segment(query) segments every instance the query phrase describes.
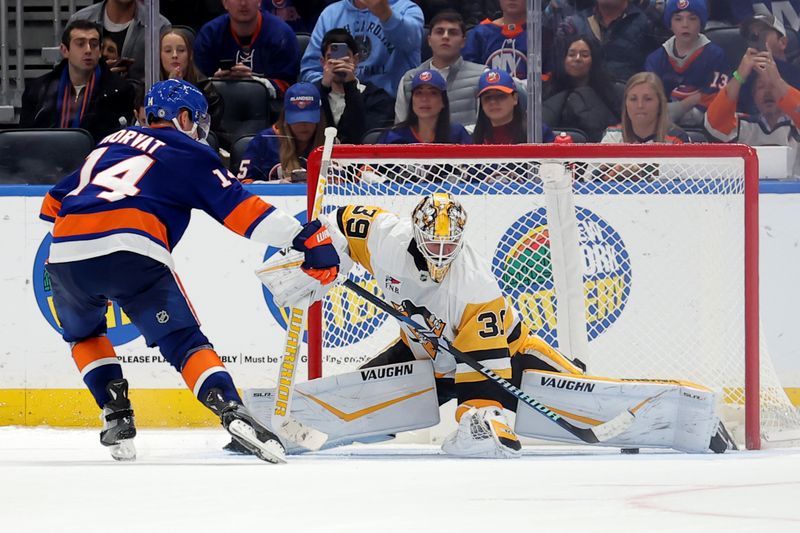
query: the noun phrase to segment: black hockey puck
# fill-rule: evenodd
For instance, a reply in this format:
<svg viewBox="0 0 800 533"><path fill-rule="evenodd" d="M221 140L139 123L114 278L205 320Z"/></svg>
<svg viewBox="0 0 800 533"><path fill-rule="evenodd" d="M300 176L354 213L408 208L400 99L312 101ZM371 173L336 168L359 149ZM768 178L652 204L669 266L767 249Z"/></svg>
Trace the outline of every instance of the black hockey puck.
<svg viewBox="0 0 800 533"><path fill-rule="evenodd" d="M622 448L620 451L621 454L639 454L639 448Z"/></svg>

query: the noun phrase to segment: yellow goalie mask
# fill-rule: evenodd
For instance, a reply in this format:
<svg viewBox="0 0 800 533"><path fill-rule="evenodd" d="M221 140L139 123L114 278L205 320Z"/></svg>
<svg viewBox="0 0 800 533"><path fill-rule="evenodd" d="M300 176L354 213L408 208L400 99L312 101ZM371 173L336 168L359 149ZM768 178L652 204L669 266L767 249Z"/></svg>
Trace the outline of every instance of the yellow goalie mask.
<svg viewBox="0 0 800 533"><path fill-rule="evenodd" d="M420 251L427 262L430 275L437 282L441 282L449 269L450 265L458 254L462 246L462 237L467 218L466 213L461 204L448 193L435 193L423 198L412 212L412 220L415 240Z"/></svg>

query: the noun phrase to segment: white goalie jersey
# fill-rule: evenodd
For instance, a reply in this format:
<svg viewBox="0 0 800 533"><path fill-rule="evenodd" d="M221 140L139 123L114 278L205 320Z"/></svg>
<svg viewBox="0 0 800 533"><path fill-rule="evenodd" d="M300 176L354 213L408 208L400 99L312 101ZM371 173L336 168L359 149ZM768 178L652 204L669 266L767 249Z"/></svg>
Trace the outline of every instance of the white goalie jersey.
<svg viewBox="0 0 800 533"><path fill-rule="evenodd" d="M349 271L348 257L362 266L373 275L386 300L416 320L427 325L437 336L445 335L457 349L470 354L505 379L511 379L510 355L519 350L529 333L512 307L505 300L487 262L466 242L442 281L438 284L429 277L425 261L413 241L412 222L376 207L350 205L339 209L323 218L330 231L336 247L342 257L342 272ZM433 359L436 374L441 377L455 375L456 383L484 381L484 376L465 365L457 365L452 356L443 352L437 354L436 347L420 338L412 328L401 323L401 338L417 359Z"/></svg>

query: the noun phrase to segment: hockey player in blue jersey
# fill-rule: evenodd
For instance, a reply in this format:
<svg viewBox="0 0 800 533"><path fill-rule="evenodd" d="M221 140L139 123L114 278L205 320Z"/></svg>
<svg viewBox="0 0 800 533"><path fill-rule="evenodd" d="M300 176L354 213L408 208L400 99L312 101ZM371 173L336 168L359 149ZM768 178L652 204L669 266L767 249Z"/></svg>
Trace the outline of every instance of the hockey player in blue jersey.
<svg viewBox="0 0 800 533"><path fill-rule="evenodd" d="M708 18L706 0L667 0L664 11L664 24L673 31L673 36L646 58L645 70L655 73L661 78L669 104L670 119L676 124L691 127L701 126L705 110L719 91L729 80L728 61L722 48L710 41L702 32Z"/></svg>
<svg viewBox="0 0 800 533"><path fill-rule="evenodd" d="M173 269L171 252L188 226L192 209L200 209L237 234L277 247L290 246L305 253L304 272L326 284L335 279L340 261L325 227L314 221L302 227L293 217L244 190L236 178L225 169L215 152L200 142L208 128L207 103L202 93L185 81L172 79L156 83L146 95L145 108L149 127L128 127L103 139L79 169L59 182L46 196L39 216L54 223L47 270L51 279L55 309L79 371L102 412L101 443L109 447L115 460L135 459L133 439L136 433L127 384L106 331L107 300L115 300L144 336L148 346L158 346L166 360L181 373L188 387L203 404L213 411L238 443L268 462L284 462L284 450L276 436L253 419L242 403L230 374L199 327L199 322Z"/></svg>

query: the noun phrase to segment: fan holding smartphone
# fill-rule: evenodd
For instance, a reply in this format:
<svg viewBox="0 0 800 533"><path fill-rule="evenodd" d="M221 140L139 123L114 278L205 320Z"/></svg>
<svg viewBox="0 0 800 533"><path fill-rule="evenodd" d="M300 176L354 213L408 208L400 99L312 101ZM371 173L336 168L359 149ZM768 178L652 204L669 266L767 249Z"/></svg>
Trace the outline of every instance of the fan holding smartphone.
<svg viewBox="0 0 800 533"><path fill-rule="evenodd" d="M347 43L341 42L332 42L328 47L326 53L322 59L323 73L322 85L329 87L333 84L340 85L352 81L356 79L355 73L356 65L355 53L349 47Z"/></svg>
<svg viewBox="0 0 800 533"><path fill-rule="evenodd" d="M336 125L338 132L337 138L341 143L358 144L367 131L391 125L394 118L394 100L387 92L370 81L358 79L356 74L359 70L360 48L351 34L343 28L335 28L325 33L320 48L321 53L319 59L322 69L323 76L316 84L322 96L322 111L329 125Z"/></svg>

